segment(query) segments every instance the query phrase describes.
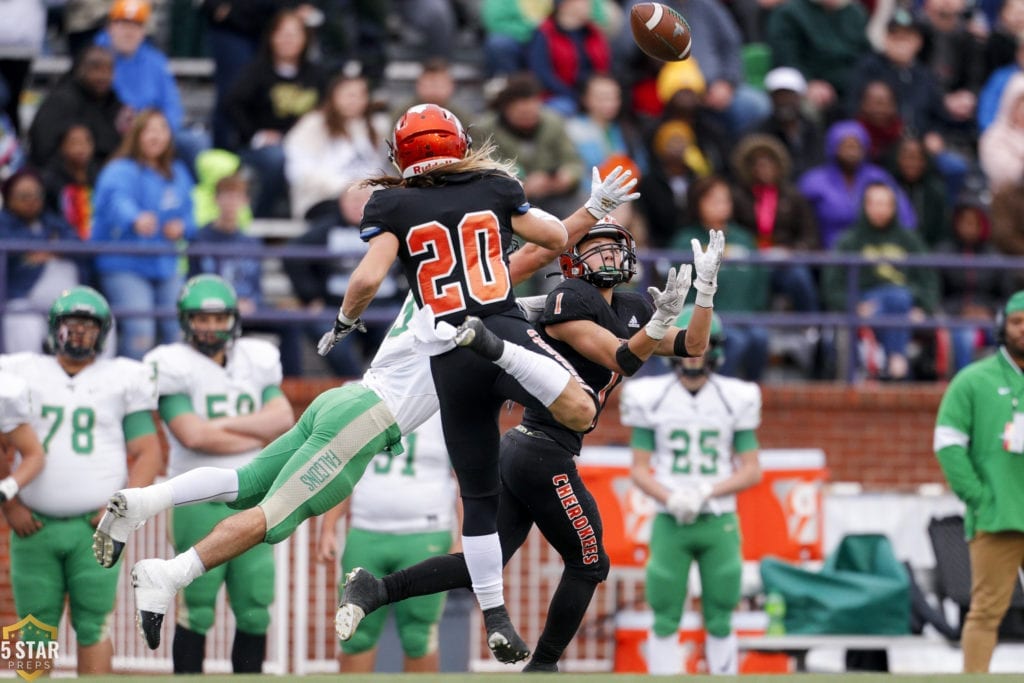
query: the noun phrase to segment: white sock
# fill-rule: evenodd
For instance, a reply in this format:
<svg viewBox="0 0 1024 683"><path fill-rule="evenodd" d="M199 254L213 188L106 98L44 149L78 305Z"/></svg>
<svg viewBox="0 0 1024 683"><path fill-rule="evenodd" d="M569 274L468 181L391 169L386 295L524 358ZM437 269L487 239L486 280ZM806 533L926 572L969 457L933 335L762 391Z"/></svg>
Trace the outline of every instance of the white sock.
<svg viewBox="0 0 1024 683"><path fill-rule="evenodd" d="M500 542L497 533L480 536L462 536L462 547L466 563L472 582L472 588L482 610L504 605L503 592L502 556Z"/></svg>
<svg viewBox="0 0 1024 683"><path fill-rule="evenodd" d="M167 567L169 575L175 583L176 590L179 590L188 585L197 578L206 572L206 570L194 547L190 547L188 550L167 561Z"/></svg>
<svg viewBox="0 0 1024 683"><path fill-rule="evenodd" d="M677 675L683 673L682 651L679 642L678 634L674 633L668 636L660 637L650 631L647 641L647 658L648 672L653 675Z"/></svg>
<svg viewBox="0 0 1024 683"><path fill-rule="evenodd" d="M725 637L717 637L707 634L705 650L709 673L716 675L738 675L738 642L734 632Z"/></svg>
<svg viewBox="0 0 1024 683"><path fill-rule="evenodd" d="M233 469L212 467L200 467L174 477L164 483L153 486L169 486L171 491L171 499L174 506L179 506L202 502L234 502L237 498L239 486L237 471Z"/></svg>
<svg viewBox="0 0 1024 683"><path fill-rule="evenodd" d="M567 369L548 356L537 353L510 342L505 342L503 355L494 362L520 383L525 390L535 397L545 406L550 406L558 397L572 378Z"/></svg>

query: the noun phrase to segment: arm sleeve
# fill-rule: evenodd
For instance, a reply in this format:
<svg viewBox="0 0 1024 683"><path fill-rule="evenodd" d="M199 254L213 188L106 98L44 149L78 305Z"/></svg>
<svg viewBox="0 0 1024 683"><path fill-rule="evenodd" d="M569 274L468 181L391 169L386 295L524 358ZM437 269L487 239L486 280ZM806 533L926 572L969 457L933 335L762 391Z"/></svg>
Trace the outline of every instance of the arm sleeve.
<svg viewBox="0 0 1024 683"><path fill-rule="evenodd" d="M160 396L179 394L191 395L191 387L188 376L188 364L182 359L176 359L172 347L159 347L145 355L143 361L154 375L156 386L156 393Z"/></svg>
<svg viewBox="0 0 1024 683"><path fill-rule="evenodd" d="M135 220L142 209L136 200L132 189L138 182L138 173L131 161L116 160L106 166L98 178L94 192L94 227L91 237L93 241L116 240L132 235L132 228Z"/></svg>
<svg viewBox="0 0 1024 683"><path fill-rule="evenodd" d="M631 430L630 447L634 449L653 452L655 449L655 432L651 429L639 427L635 427Z"/></svg>
<svg viewBox="0 0 1024 683"><path fill-rule="evenodd" d="M539 324L548 325L577 320L596 320L597 317L589 297L585 296L583 290L577 286L576 282L568 280L561 284L546 297L545 308L539 320ZM590 285L584 284L589 289ZM595 291L594 296L599 296Z"/></svg>
<svg viewBox="0 0 1024 683"><path fill-rule="evenodd" d="M22 424L28 423L31 415L31 399L27 384L22 378L6 372L0 372L0 434L8 433Z"/></svg>
<svg viewBox="0 0 1024 683"><path fill-rule="evenodd" d="M173 181L175 189L180 198L180 203L175 212L177 218L181 219L185 225L184 240L192 240L197 233L197 227L195 221L195 213L193 205L192 194L194 187L191 176L184 163L176 161L173 167Z"/></svg>
<svg viewBox="0 0 1024 683"><path fill-rule="evenodd" d="M756 385L750 384L746 387L749 393L744 396L743 402L739 407L738 413L736 419L736 431L751 431L755 430L760 426L761 420L761 411L762 401L760 388Z"/></svg>
<svg viewBox="0 0 1024 683"><path fill-rule="evenodd" d="M506 174L495 175L499 184L499 192L506 203L503 208L506 208L509 212L522 215L528 212L531 206L526 196L521 181Z"/></svg>
<svg viewBox="0 0 1024 683"><path fill-rule="evenodd" d="M142 411L149 411L157 409L157 374L153 367L140 362L126 359L119 359L125 366L122 374L126 379L124 415Z"/></svg>
<svg viewBox="0 0 1024 683"><path fill-rule="evenodd" d="M738 454L760 449L755 430L743 430L734 432L732 447L734 453Z"/></svg>
<svg viewBox="0 0 1024 683"><path fill-rule="evenodd" d="M972 414L973 386L962 374L953 379L944 395L939 408L933 439L933 449L949 485L956 495L968 505L975 506L981 501L984 494L984 486L969 456L970 436L973 426Z"/></svg>
<svg viewBox="0 0 1024 683"><path fill-rule="evenodd" d="M195 412L191 399L187 394L171 394L169 395L161 395L159 401L159 413L164 422L169 423L176 417L182 414Z"/></svg>
<svg viewBox="0 0 1024 683"><path fill-rule="evenodd" d="M619 406L621 423L625 426L636 428L645 428L649 430L653 429L654 425L647 412L643 396L646 382L633 380L626 382L622 389Z"/></svg>
<svg viewBox="0 0 1024 683"><path fill-rule="evenodd" d="M376 191L371 196L364 208L363 217L359 227L360 231L360 239L367 242L384 232L395 232L385 219L387 199L387 193L380 191Z"/></svg>
<svg viewBox="0 0 1024 683"><path fill-rule="evenodd" d="M176 134L180 132L184 123L184 111L179 90L168 61L160 54L162 63L160 77L162 81L161 91L162 104L161 108L167 119L172 131Z"/></svg>
<svg viewBox="0 0 1024 683"><path fill-rule="evenodd" d="M156 433L156 427L153 420L151 411L138 411L125 416L122 422L122 427L126 442L142 436Z"/></svg>

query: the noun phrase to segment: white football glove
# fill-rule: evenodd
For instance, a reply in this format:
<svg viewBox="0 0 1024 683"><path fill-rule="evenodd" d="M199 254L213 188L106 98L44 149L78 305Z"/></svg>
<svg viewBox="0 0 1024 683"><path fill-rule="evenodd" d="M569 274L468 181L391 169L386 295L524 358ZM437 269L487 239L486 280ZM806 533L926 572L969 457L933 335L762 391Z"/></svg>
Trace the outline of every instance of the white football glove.
<svg viewBox="0 0 1024 683"><path fill-rule="evenodd" d="M628 170L623 171L622 166L617 166L602 180L596 167L592 168L592 181L591 194L584 206L595 219L600 220L624 203L640 198L640 193L632 192L638 181L632 177L632 172Z"/></svg>
<svg viewBox="0 0 1024 683"><path fill-rule="evenodd" d="M530 323L535 324L539 319L545 308L547 295L535 295L526 297L517 297L515 301Z"/></svg>
<svg viewBox="0 0 1024 683"><path fill-rule="evenodd" d="M20 488L16 480L12 476L8 476L0 481L0 502L11 500L16 496Z"/></svg>
<svg viewBox="0 0 1024 683"><path fill-rule="evenodd" d="M665 503L666 508L679 524L689 524L695 521L705 503L711 495L712 485L704 481L696 484L686 484L674 490Z"/></svg>
<svg viewBox="0 0 1024 683"><path fill-rule="evenodd" d="M709 308L713 306L713 297L717 289L717 275L722 262L725 240L724 233L719 230L710 230L709 235L709 242L706 251L702 249L699 241L695 238L691 242L694 254L694 268L696 276L694 286L698 293L695 300L696 305Z"/></svg>
<svg viewBox="0 0 1024 683"><path fill-rule="evenodd" d="M664 291L660 290L653 286L648 288L648 292L655 306L655 312L645 327L645 331L650 338L656 340L661 340L678 317L684 305L686 297L691 286L691 267L688 263L679 268L678 275L675 268L670 268Z"/></svg>
<svg viewBox="0 0 1024 683"><path fill-rule="evenodd" d="M342 314L340 308L332 330L327 332L322 336L317 345L317 351L320 356L326 356L335 345L354 331L366 332L367 329L364 323L358 318L350 323L346 323L341 320Z"/></svg>

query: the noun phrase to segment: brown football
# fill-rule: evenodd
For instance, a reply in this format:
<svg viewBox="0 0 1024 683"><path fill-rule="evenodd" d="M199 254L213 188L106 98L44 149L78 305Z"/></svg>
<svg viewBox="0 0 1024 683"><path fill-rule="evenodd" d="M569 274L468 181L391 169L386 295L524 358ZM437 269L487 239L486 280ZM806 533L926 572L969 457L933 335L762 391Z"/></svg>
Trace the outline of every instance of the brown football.
<svg viewBox="0 0 1024 683"><path fill-rule="evenodd" d="M680 61L689 58L691 46L691 32L690 27L682 15L670 7L661 3L649 2L634 5L630 13L630 26L634 40L644 53L654 58L665 61Z"/></svg>

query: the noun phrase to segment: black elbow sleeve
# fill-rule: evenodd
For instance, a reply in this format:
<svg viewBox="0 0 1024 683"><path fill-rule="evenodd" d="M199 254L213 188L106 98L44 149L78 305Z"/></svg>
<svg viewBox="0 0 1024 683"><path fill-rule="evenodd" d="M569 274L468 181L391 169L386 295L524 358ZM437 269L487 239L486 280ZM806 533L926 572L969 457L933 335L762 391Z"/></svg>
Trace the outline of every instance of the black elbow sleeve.
<svg viewBox="0 0 1024 683"><path fill-rule="evenodd" d="M629 349L628 342L623 342L618 348L615 355L616 361L626 376L632 376L639 370L644 362Z"/></svg>

